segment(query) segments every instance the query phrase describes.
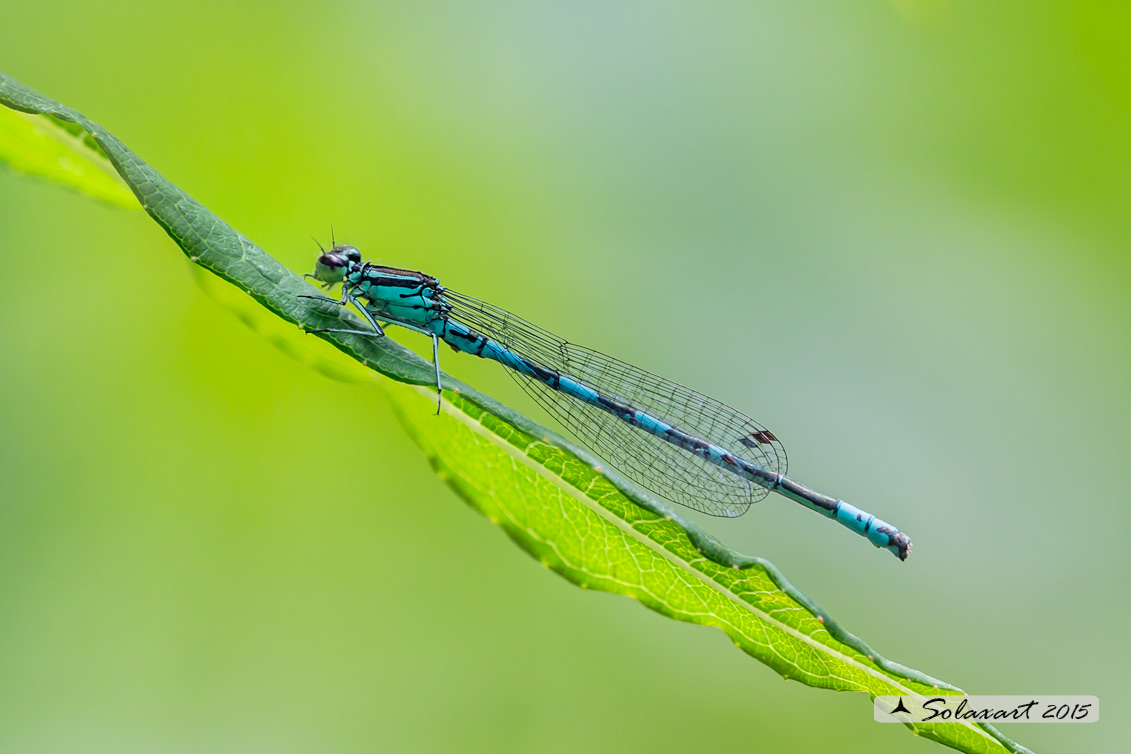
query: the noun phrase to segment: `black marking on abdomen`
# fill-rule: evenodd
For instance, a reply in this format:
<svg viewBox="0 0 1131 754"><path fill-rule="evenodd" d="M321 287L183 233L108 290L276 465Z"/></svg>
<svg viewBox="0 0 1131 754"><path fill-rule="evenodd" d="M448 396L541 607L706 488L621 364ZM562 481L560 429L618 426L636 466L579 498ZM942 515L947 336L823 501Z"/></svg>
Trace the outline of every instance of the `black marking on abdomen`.
<svg viewBox="0 0 1131 754"><path fill-rule="evenodd" d="M474 355L481 355L487 341L486 337L472 331L465 332L450 327L451 323L447 319L443 319L444 323L440 335L450 347L458 352L465 353L470 353L472 348L478 344L479 348ZM466 343L467 345L458 345L451 341L457 339Z"/></svg>
<svg viewBox="0 0 1131 754"><path fill-rule="evenodd" d="M549 385L556 380L560 380L560 376L557 372L543 368L524 358L523 361L537 379Z"/></svg>
<svg viewBox="0 0 1131 754"><path fill-rule="evenodd" d="M681 444L687 437L685 433L674 427L669 427L665 433L669 438L673 438L677 444Z"/></svg>
<svg viewBox="0 0 1131 754"><path fill-rule="evenodd" d="M483 338L483 336L470 332L465 333L456 331L448 334L462 339L466 341L470 344L474 344L479 338Z"/></svg>
<svg viewBox="0 0 1131 754"><path fill-rule="evenodd" d="M780 485L781 481L784 477L779 473L772 471L737 456L737 467L746 475L758 481L758 483L770 490L774 490Z"/></svg>
<svg viewBox="0 0 1131 754"><path fill-rule="evenodd" d="M634 409L627 405L608 398L598 393L597 398L598 403L607 410L616 415L621 417L627 421L634 417L636 412Z"/></svg>
<svg viewBox="0 0 1131 754"><path fill-rule="evenodd" d="M695 437L675 427L670 427L665 433L671 442L689 452L706 456L710 456L710 448L709 443L701 439Z"/></svg>

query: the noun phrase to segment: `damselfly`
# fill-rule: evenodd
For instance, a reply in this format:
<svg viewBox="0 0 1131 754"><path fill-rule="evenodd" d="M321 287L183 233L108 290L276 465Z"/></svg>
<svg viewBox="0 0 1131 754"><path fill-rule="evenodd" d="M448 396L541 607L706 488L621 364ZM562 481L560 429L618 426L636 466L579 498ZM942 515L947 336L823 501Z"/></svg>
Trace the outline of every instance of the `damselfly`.
<svg viewBox="0 0 1131 754"><path fill-rule="evenodd" d="M911 550L910 538L896 528L842 500L824 495L786 477L787 457L780 440L764 426L716 400L618 360L568 342L500 308L443 287L436 279L423 273L362 262L358 249L340 244L318 257L313 277L329 286L342 283L341 299L307 296L344 305L353 303L373 330L327 329L310 331L349 333L377 337L384 336L383 324L399 325L432 338L437 391L443 399L437 344L442 340L457 351L493 360L505 366L521 387L566 426L583 443L632 480L664 498L713 516L736 517L773 491L838 522L904 561Z"/></svg>

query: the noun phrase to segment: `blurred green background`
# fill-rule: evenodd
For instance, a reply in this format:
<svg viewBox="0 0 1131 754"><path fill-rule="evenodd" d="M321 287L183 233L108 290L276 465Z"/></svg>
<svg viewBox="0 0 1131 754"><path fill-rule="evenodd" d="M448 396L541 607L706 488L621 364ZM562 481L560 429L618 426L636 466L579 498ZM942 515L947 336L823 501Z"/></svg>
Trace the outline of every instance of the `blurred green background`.
<svg viewBox="0 0 1131 754"><path fill-rule="evenodd" d="M905 0L865 3L264 3L16 3L6 5L0 69L97 120L163 173L298 272L311 269L315 236L349 241L383 262L421 269L564 335L714 395L767 424L787 443L794 477L890 519L914 537L915 555L904 565L783 499L769 499L741 520L706 523L728 545L769 558L801 589L886 656L981 694L1098 694L1106 717L1093 726L1002 726L1035 751L1112 752L1125 738L1126 595L1130 400L1131 13L1125 4ZM783 680L737 651L721 633L666 620L625 599L580 591L531 560L441 483L399 427L379 388L336 383L285 356L198 289L179 250L145 215L106 208L74 193L0 170L0 693L0 752L682 751L687 749L942 751L898 726L875 725L866 696L837 696ZM444 351L444 368L523 409L532 407L499 368ZM356 479L381 494L348 492Z"/></svg>

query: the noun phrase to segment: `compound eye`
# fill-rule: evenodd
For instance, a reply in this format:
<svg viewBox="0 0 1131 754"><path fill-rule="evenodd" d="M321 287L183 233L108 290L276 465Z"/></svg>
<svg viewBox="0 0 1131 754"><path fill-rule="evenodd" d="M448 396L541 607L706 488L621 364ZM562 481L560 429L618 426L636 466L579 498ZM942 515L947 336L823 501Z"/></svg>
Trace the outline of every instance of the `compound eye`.
<svg viewBox="0 0 1131 754"><path fill-rule="evenodd" d="M341 250L347 260L355 264L360 263L361 259L360 251L353 247L342 247Z"/></svg>

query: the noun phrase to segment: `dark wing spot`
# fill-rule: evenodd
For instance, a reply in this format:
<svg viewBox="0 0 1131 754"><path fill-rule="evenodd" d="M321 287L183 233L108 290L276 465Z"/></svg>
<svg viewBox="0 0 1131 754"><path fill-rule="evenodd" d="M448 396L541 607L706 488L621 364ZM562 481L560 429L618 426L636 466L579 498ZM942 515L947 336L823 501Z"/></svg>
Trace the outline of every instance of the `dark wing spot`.
<svg viewBox="0 0 1131 754"><path fill-rule="evenodd" d="M740 438L739 442L747 447L754 448L759 444L769 444L778 440L776 436L768 430L763 430L746 437Z"/></svg>

